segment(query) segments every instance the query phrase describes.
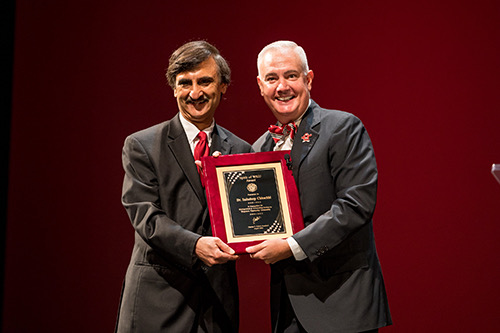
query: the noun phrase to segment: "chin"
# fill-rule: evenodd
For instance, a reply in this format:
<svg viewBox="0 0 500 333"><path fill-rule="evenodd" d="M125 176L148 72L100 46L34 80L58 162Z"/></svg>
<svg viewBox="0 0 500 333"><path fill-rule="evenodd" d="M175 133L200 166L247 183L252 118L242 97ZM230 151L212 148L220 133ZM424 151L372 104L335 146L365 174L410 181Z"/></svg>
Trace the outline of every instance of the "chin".
<svg viewBox="0 0 500 333"><path fill-rule="evenodd" d="M276 108L277 112L284 114L288 114L292 113L297 109L297 105L295 103L285 104L279 103L275 105L275 110Z"/></svg>
<svg viewBox="0 0 500 333"><path fill-rule="evenodd" d="M194 108L189 111L191 111L190 113L197 116L202 116L207 113L208 113L208 110L205 108L204 108L200 110L199 110L195 108Z"/></svg>
<svg viewBox="0 0 500 333"><path fill-rule="evenodd" d="M296 110L294 109L292 110L288 109L282 110L284 109L276 109L276 113L282 117L288 117L293 116L296 112Z"/></svg>

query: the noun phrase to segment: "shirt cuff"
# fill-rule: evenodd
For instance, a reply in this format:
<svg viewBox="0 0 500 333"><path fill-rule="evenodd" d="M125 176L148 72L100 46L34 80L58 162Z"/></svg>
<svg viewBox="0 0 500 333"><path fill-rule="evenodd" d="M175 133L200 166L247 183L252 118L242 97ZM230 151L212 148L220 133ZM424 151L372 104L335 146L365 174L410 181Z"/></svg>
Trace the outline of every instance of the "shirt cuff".
<svg viewBox="0 0 500 333"><path fill-rule="evenodd" d="M294 257L298 262L307 258L307 256L295 239L292 237L290 237L286 239L289 245Z"/></svg>

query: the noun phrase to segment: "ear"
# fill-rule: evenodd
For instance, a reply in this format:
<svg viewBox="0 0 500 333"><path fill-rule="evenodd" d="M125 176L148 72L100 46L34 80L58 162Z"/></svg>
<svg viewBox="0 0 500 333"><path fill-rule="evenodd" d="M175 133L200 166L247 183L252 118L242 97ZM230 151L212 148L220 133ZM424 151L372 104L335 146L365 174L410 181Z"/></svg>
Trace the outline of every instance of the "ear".
<svg viewBox="0 0 500 333"><path fill-rule="evenodd" d="M220 90L222 94L225 94L227 90L227 86L228 88L227 84L223 83L220 85Z"/></svg>
<svg viewBox="0 0 500 333"><path fill-rule="evenodd" d="M257 77L257 81L262 97L263 95L263 86L264 84L258 75Z"/></svg>
<svg viewBox="0 0 500 333"><path fill-rule="evenodd" d="M309 70L306 76L307 85L309 92L312 88L312 83L314 76L314 74L312 70Z"/></svg>

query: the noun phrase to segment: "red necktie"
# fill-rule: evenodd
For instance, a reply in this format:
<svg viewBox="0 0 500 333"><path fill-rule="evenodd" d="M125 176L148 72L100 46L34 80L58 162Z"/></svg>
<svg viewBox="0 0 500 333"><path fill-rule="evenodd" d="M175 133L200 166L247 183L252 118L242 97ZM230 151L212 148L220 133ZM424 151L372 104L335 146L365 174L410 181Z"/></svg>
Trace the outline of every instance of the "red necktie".
<svg viewBox="0 0 500 333"><path fill-rule="evenodd" d="M297 130L297 127L295 123L295 122L291 122L281 126L273 125L271 125L268 129L272 136L275 143L276 143L281 140L281 141L285 141L287 136L289 136L292 141Z"/></svg>
<svg viewBox="0 0 500 333"><path fill-rule="evenodd" d="M201 158L209 155L209 148L207 139L207 135L204 131L200 131L198 135L199 140L196 145L194 151L194 160L201 160ZM199 172L201 177L201 171L199 167L198 168L198 172Z"/></svg>

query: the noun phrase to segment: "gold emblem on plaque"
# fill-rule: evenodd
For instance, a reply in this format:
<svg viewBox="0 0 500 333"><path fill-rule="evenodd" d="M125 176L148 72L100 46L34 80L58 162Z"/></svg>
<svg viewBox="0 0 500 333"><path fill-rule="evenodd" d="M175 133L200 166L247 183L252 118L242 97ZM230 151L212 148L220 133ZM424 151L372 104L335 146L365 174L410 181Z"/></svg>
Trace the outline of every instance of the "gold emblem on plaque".
<svg viewBox="0 0 500 333"><path fill-rule="evenodd" d="M256 184L254 183L249 183L247 186L247 190L250 192L255 192L257 189L258 188Z"/></svg>

